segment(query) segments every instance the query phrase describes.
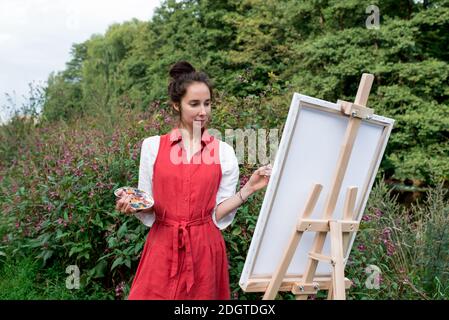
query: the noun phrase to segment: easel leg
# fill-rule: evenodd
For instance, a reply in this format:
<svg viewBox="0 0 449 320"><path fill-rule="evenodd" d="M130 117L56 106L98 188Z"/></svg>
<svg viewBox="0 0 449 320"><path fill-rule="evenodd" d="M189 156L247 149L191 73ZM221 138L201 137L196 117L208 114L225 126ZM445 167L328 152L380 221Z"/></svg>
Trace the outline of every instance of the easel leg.
<svg viewBox="0 0 449 320"><path fill-rule="evenodd" d="M343 255L343 239L341 223L332 219L329 223L330 224L331 246L331 254L333 261L332 293L335 300L343 300L346 298L345 291L345 283Z"/></svg>
<svg viewBox="0 0 449 320"><path fill-rule="evenodd" d="M328 300L332 300L333 294L333 287L332 282L329 287L327 298Z"/></svg>

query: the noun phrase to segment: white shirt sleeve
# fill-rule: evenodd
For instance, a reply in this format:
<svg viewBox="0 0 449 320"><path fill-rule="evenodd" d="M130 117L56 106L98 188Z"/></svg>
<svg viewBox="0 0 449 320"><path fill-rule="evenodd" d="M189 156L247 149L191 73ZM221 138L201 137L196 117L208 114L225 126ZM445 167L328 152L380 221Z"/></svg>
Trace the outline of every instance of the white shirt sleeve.
<svg viewBox="0 0 449 320"><path fill-rule="evenodd" d="M232 222L236 214L238 207L232 211L227 215L218 221L216 219L216 210L218 205L225 200L235 195L236 191L236 187L239 180L239 167L237 158L234 151L233 147L226 143L227 142L220 141L219 151L222 174L221 182L220 183L216 198L216 204L212 216L214 222L219 229L222 230L229 226Z"/></svg>
<svg viewBox="0 0 449 320"><path fill-rule="evenodd" d="M153 196L152 188L153 166L158 152L160 140L160 136L152 136L147 138L142 142L140 158L139 170L138 189L148 192L152 198ZM138 212L134 214L145 226L151 227L155 220L155 213L146 213Z"/></svg>

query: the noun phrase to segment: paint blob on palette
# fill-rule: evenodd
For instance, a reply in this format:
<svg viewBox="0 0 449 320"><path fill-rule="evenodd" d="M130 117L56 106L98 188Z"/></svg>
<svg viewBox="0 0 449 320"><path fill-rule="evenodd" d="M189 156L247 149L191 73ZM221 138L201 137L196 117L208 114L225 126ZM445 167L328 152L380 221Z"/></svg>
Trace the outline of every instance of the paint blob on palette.
<svg viewBox="0 0 449 320"><path fill-rule="evenodd" d="M116 189L114 192L115 196L118 197L118 195L122 190L124 191L126 195L131 195L130 206L137 210L147 209L152 207L154 203L154 201L150 195L146 192L142 190L136 188L130 187L123 187Z"/></svg>

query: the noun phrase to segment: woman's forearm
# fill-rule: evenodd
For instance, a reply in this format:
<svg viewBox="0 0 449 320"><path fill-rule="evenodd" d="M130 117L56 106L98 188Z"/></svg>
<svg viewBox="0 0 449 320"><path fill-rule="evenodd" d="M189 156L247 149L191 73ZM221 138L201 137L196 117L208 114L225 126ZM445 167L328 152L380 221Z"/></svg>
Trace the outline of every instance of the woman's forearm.
<svg viewBox="0 0 449 320"><path fill-rule="evenodd" d="M235 195L228 199L220 203L217 207L216 213L216 217L217 221L221 219L230 213L235 209L239 207L243 203L238 193L235 194ZM254 191L246 184L240 191L243 198L245 201ZM144 209L137 211L140 213L154 213L154 206L148 209Z"/></svg>
<svg viewBox="0 0 449 320"><path fill-rule="evenodd" d="M238 191L235 195L228 199L222 202L217 206L216 213L216 220L218 221L226 216L241 205L242 201L238 193ZM242 196L245 201L254 191L246 185L240 190Z"/></svg>

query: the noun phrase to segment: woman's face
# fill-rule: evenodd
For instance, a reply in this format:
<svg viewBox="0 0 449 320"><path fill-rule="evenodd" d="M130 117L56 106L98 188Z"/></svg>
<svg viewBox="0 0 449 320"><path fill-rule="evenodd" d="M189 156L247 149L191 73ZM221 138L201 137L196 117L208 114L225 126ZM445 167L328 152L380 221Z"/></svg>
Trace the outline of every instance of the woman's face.
<svg viewBox="0 0 449 320"><path fill-rule="evenodd" d="M201 82L194 82L187 87L186 93L183 97L181 101L181 121L182 125L186 127L191 128L195 125L201 126L203 129L210 119L211 111L210 91L207 85ZM178 105L174 105L175 109L179 111Z"/></svg>

